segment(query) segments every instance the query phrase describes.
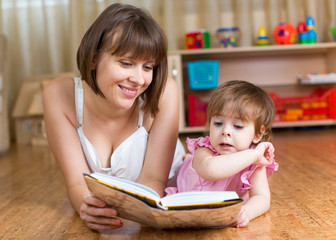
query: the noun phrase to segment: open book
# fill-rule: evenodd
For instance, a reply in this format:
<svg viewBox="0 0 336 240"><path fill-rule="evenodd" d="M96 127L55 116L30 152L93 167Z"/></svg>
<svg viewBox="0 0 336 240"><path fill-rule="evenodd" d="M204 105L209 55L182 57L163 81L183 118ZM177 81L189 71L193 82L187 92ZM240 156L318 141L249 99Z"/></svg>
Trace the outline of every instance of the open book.
<svg viewBox="0 0 336 240"><path fill-rule="evenodd" d="M190 227L203 227L226 226L235 222L243 200L239 198L236 192L226 191L197 191L173 194L162 198L155 191L148 187L135 182L100 173L93 173L89 175L84 173L84 177L89 189L94 196L103 200L118 211L118 217L138 222L152 227L161 228Z"/></svg>

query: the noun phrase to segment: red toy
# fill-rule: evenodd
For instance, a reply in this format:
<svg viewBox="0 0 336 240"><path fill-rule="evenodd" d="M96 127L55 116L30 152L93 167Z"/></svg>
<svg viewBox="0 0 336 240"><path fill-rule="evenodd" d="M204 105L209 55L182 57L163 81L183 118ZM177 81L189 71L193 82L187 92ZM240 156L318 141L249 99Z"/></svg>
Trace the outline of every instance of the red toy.
<svg viewBox="0 0 336 240"><path fill-rule="evenodd" d="M336 119L336 89L317 89L308 96L286 97L281 97L275 93L269 93L273 101L275 106L276 112L275 122L288 121L302 121L315 120L332 119Z"/></svg>
<svg viewBox="0 0 336 240"><path fill-rule="evenodd" d="M185 43L186 49L208 48L210 48L210 36L209 32L204 30L200 30L200 31L187 32L185 36Z"/></svg>
<svg viewBox="0 0 336 240"><path fill-rule="evenodd" d="M297 26L297 33L299 34L307 31L307 27L305 22L299 22Z"/></svg>
<svg viewBox="0 0 336 240"><path fill-rule="evenodd" d="M279 44L291 44L295 42L296 38L296 30L294 26L288 23L280 23L274 30L273 35L275 42Z"/></svg>

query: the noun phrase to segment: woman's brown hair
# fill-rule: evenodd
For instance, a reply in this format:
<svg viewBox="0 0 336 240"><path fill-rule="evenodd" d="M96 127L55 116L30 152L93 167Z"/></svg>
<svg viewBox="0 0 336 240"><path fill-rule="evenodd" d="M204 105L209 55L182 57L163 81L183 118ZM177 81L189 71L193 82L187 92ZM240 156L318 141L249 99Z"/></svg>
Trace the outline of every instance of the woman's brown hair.
<svg viewBox="0 0 336 240"><path fill-rule="evenodd" d="M87 31L84 36L77 52L77 64L82 78L92 89L95 93L104 97L98 86L96 76L96 65L103 53L107 53L121 57L127 55L132 58L140 60L155 60L155 65L153 71L153 80L146 90L142 95L145 102L144 111L155 115L158 111L158 100L161 96L167 79L167 40L165 35L160 27L147 11L130 5L117 3L111 5L102 12Z"/></svg>

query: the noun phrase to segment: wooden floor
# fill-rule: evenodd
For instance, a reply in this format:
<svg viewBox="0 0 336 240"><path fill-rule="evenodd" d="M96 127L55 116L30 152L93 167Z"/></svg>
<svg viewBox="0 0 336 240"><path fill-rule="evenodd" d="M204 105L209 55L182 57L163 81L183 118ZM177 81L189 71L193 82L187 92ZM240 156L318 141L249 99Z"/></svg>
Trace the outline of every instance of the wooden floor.
<svg viewBox="0 0 336 240"><path fill-rule="evenodd" d="M167 239L280 239L336 239L336 128L307 128L276 131L274 135L274 144L276 148L276 159L280 165L279 170L269 179L272 195L271 210L264 215L254 220L245 228L239 229L235 228L215 229L159 230L141 226L136 223L125 221L124 228L106 233L93 232L84 225L72 208L68 200L62 176L47 147L34 147L12 145L11 149L0 157L0 239L158 239L162 240Z"/></svg>

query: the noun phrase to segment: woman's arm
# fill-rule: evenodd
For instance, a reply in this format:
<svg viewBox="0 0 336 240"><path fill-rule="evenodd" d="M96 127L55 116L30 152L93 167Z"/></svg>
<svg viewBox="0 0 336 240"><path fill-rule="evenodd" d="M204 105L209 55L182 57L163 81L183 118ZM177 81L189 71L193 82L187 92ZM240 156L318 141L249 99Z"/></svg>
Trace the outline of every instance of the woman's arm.
<svg viewBox="0 0 336 240"><path fill-rule="evenodd" d="M105 203L95 198L91 197L82 175L83 172L90 172L80 144L76 128L76 118L74 88L74 83L72 78L63 78L54 80L48 84L43 93L44 117L48 141L49 145L54 156L58 163L65 180L69 198L74 208L80 215L88 227L98 230L111 229L118 227L122 224L119 219L110 218L116 215L116 211L108 208L104 208Z"/></svg>
<svg viewBox="0 0 336 240"><path fill-rule="evenodd" d="M266 173L266 167L258 167L254 172L250 180L252 187L249 191L249 198L243 206L241 211L238 217L237 224L236 222L237 227L246 227L249 221L265 213L269 210L270 206L270 197L271 199L268 181Z"/></svg>
<svg viewBox="0 0 336 240"><path fill-rule="evenodd" d="M172 78L168 78L164 92L159 104L159 111L155 117L150 130L144 164L141 174L138 180L138 182L142 183L152 188L162 196L167 183L169 173L174 155L178 135L179 113L179 101L177 84Z"/></svg>
<svg viewBox="0 0 336 240"><path fill-rule="evenodd" d="M255 149L249 149L233 153L223 155L213 156L213 152L209 149L204 147L196 149L194 155L193 166L197 173L203 178L209 181L216 181L220 180L225 179L234 175L252 164L257 164L261 166L266 166L272 164L274 160L274 148L272 144L268 142L260 142Z"/></svg>
<svg viewBox="0 0 336 240"><path fill-rule="evenodd" d="M83 180L82 172L89 172L80 144L76 130L76 121L74 101L74 93L73 80L67 79L56 79L48 84L43 93L44 117L48 141L51 150L57 161L64 176L71 202L76 210L79 211L81 201L82 200L75 196L84 195L88 195L88 191Z"/></svg>

